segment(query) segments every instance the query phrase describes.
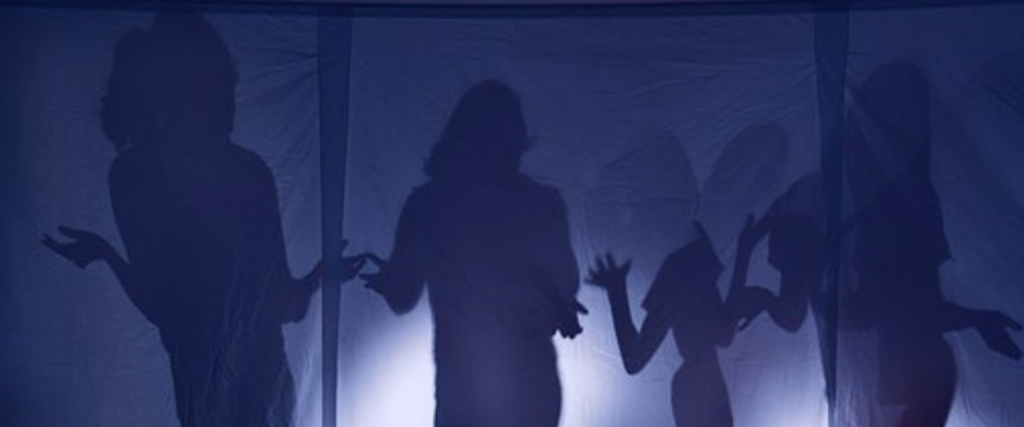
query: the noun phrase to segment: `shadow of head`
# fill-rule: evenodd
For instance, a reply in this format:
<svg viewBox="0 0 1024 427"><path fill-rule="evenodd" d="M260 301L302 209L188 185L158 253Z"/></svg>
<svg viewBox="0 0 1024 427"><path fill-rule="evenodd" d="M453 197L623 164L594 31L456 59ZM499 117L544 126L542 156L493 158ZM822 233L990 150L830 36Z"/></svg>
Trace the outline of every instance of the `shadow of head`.
<svg viewBox="0 0 1024 427"><path fill-rule="evenodd" d="M522 155L529 146L527 130L518 94L510 86L495 80L486 80L471 87L459 100L440 138L435 144L425 166L425 173L433 178L449 175L479 174L496 175L506 175L518 173Z"/></svg>
<svg viewBox="0 0 1024 427"><path fill-rule="evenodd" d="M199 15L186 13L157 13L149 27L133 30L120 39L115 49L113 65L101 114L103 131L119 151L130 146L153 145L210 139L214 137L226 138L232 130L235 106L234 92L237 81L237 71L224 41L209 23Z"/></svg>

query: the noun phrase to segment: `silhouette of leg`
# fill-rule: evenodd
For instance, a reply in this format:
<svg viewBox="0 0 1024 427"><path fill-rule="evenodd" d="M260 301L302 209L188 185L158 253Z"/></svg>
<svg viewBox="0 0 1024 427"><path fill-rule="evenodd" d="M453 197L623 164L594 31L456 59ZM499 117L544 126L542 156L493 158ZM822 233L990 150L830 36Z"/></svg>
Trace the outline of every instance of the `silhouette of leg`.
<svg viewBox="0 0 1024 427"><path fill-rule="evenodd" d="M922 351L915 374L909 377L915 383L911 385L913 391L910 395L900 421L900 427L944 427L948 418L952 405L955 392L957 376L954 357L948 346L943 342L941 346L936 346L929 352Z"/></svg>

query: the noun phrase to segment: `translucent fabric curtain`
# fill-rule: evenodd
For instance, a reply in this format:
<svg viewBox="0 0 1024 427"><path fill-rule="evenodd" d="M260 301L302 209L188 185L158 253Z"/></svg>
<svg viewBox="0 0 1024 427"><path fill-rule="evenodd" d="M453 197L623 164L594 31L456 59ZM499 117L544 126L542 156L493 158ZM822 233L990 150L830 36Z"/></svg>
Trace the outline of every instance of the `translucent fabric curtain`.
<svg viewBox="0 0 1024 427"><path fill-rule="evenodd" d="M581 8L202 6L166 11L160 6L0 6L0 383L0 424L15 426L340 426L557 425L567 427L708 425L713 426L1016 426L1024 420L1018 324L1024 318L1023 253L1015 247L1024 231L1021 129L1024 6L1012 2L908 4L788 4Z"/></svg>
<svg viewBox="0 0 1024 427"><path fill-rule="evenodd" d="M261 335L237 320L265 309L253 309L240 285L257 289L273 280L271 271L284 265L255 252L276 252L295 276L306 275L321 256L321 218L316 15L269 10L254 14L211 10L202 15L214 33L205 32L202 23L170 22L157 29L153 9L38 8L0 7L3 61L3 171L2 350L2 424L12 426L176 426L191 415L180 414L184 397L221 404L228 398L213 390L254 373L238 373L246 363L241 353L286 354L274 370L290 374L293 386L275 385L276 395L293 402L294 426L320 424L320 299L313 299L305 316L270 329L256 345L237 338ZM238 78L233 90L232 159L247 158L254 175L205 150L158 155L165 167L143 167L115 180L112 165L141 165L135 140L125 149L108 128L129 128L147 114L152 100L160 99L163 111L201 111L203 116L177 121L167 135L182 130L194 135L179 141L207 141L198 123L215 113L219 100L206 96L226 85L214 77L229 67L209 46L224 45ZM125 281L100 258L82 269L44 244L44 234L62 244L76 241L59 227L94 233L110 243L142 278L141 287L168 289L151 304L170 311L158 322L125 292ZM189 338L169 338L174 325L188 325L184 335L214 346L224 361L211 364L225 380L204 383L171 359L200 360L214 353L213 349L198 356L184 349ZM116 118L114 88L138 84L121 101L123 119ZM227 229L263 222L263 240ZM193 390L175 395L175 376L192 378ZM245 188L261 191L250 202L232 201L231 193L243 194ZM131 193L150 195L144 203L136 196L113 197L117 185ZM209 309L196 294L220 301L227 310ZM132 217L144 218L141 233L126 229ZM257 204L274 207L259 222ZM156 208L152 215L134 215L146 206ZM199 72L189 74L189 64L198 64ZM245 205L245 214L228 212ZM141 38L142 49L128 46ZM201 313L214 319L198 321ZM218 413L204 409L188 413ZM124 251L129 240L135 250ZM119 45L122 58L114 60Z"/></svg>

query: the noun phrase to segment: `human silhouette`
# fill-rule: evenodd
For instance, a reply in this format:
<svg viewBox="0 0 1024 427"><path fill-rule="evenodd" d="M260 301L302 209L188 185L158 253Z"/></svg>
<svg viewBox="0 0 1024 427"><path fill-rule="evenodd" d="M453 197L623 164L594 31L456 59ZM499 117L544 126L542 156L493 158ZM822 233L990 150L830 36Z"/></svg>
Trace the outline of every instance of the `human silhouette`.
<svg viewBox="0 0 1024 427"><path fill-rule="evenodd" d="M743 330L761 309L766 312L774 324L787 332L795 333L812 317L818 341L827 391L834 389L833 361L826 350L827 334L832 333L825 323L825 294L823 289L824 265L823 197L820 174L816 172L804 176L789 187L786 192L776 199L762 217L756 220L751 215L739 234L732 283L733 288L746 286L750 293L759 294L759 305L751 309L756 311L747 315L747 321L738 327ZM746 285L747 271L754 249L764 240L768 240L768 264L779 272L779 290L777 296L764 288Z"/></svg>
<svg viewBox="0 0 1024 427"><path fill-rule="evenodd" d="M598 257L586 281L607 291L622 361L628 374L637 374L647 365L670 331L683 362L672 381L671 402L676 425L731 426L733 421L730 399L718 357L718 349L731 345L738 324L746 324L767 307L774 297L768 290L733 281L724 300L719 291L718 282L724 270L703 221L689 219L681 232L690 239L665 257L643 301L643 307L647 313L639 330L633 325L626 283L632 260L618 265L610 252ZM701 200L714 200L713 206L699 205L712 211L705 216L721 226L729 226L729 221L724 217L734 216L735 202L755 189L770 185L777 176L779 157L784 155L787 135L777 123L765 123L747 127L730 140L715 163L711 177L696 196ZM672 168L689 170L689 157L677 146L677 160L685 163ZM744 270L734 273L733 277L745 277L746 264L738 264ZM758 154L765 154L765 159L750 159Z"/></svg>
<svg viewBox="0 0 1024 427"><path fill-rule="evenodd" d="M951 251L945 235L940 200L930 178L930 97L927 79L917 66L904 62L895 62L881 66L870 74L856 94L863 114L851 117L854 131L847 145L846 177L858 210L850 221L854 233L853 258L857 289L867 303L856 309L865 311L877 334L879 357L879 389L876 393L880 403L902 406L899 425L903 427L940 427L945 425L952 405L958 375L952 350L942 335L947 332L967 328L975 329L991 350L1013 359L1020 359L1022 352L1006 330L1020 330L1021 325L1004 314L995 311L968 309L945 299L942 293L939 268L951 259Z"/></svg>
<svg viewBox="0 0 1024 427"><path fill-rule="evenodd" d="M435 325L436 397L435 425L439 427L485 426L557 426L560 417L561 393L552 336L556 331L570 339L582 331L576 316L584 309L574 298L579 286L579 276L570 240L566 208L558 192L520 172L520 159L528 147L527 130L518 95L508 85L490 79L473 86L461 97L424 167L428 182L415 189L406 201L400 217L391 256L378 273L365 275L367 286L383 296L392 310L401 315L412 309L427 286Z"/></svg>
<svg viewBox="0 0 1024 427"><path fill-rule="evenodd" d="M110 192L117 226L127 254L123 258L109 242L92 232L65 227L58 230L71 241L60 242L46 235L43 244L82 268L97 260L109 264L131 302L157 327L170 360L178 417L184 427L290 426L294 401L293 381L287 365L281 326L304 318L311 296L321 284L319 263L307 276L293 280L287 261L274 177L262 158L230 141L235 105L236 70L225 44L210 24L198 15L158 13L149 28L133 30L118 42L102 112L103 130L119 152L109 171ZM350 279L362 264L362 256L344 259Z"/></svg>
<svg viewBox="0 0 1024 427"><path fill-rule="evenodd" d="M723 269L707 235L699 224L693 223L696 236L690 243L666 256L643 302L643 306L647 313L639 330L635 328L629 306L626 281L631 263L618 264L610 253L596 259L596 267L590 270L586 281L607 290L616 336L625 370L631 375L640 372L648 363L670 330L683 363L672 379L671 397L673 414L677 426L698 425L715 427L732 425L733 421L728 393L718 357L717 348L729 345L734 337L735 322L720 294L716 283Z"/></svg>

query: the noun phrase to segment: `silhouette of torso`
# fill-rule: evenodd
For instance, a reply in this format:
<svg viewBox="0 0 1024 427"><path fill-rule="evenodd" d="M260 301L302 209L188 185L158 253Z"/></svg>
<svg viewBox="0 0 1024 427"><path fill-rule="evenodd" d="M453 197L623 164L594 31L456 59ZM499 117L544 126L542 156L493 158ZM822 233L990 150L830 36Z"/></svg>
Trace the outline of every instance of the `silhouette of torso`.
<svg viewBox="0 0 1024 427"><path fill-rule="evenodd" d="M134 278L147 293L139 310L159 328L163 344L169 354L173 374L179 417L185 426L243 426L288 425L291 408L291 380L286 366L280 324L282 319L266 296L274 286L282 286L290 276L287 268L273 177L257 155L227 142L218 144L160 146L131 149L120 155L112 166L110 181L114 208L120 232L133 267ZM267 420L269 413L278 413L276 421Z"/></svg>
<svg viewBox="0 0 1024 427"><path fill-rule="evenodd" d="M677 349L684 362L673 378L672 387L673 414L677 426L694 425L717 427L732 426L732 418L728 395L717 354L717 347L727 345L732 339L733 322L726 309L716 284L722 268L716 255L704 241L697 241L673 252L665 259L643 303L649 317L661 317L670 326Z"/></svg>
<svg viewBox="0 0 1024 427"><path fill-rule="evenodd" d="M939 267L949 259L949 248L944 234L939 201L925 168L913 168L881 190L867 209L857 239L855 259L859 280L871 295L877 316L880 351L880 397L887 403L904 403L940 388L951 393L955 383L956 371L952 352L942 335L948 328L943 324L945 302L940 289Z"/></svg>
<svg viewBox="0 0 1024 427"><path fill-rule="evenodd" d="M560 392L555 353L551 338L557 327L559 316L578 288L578 274L570 244L565 207L557 192L520 175L506 178L484 177L477 179L437 178L415 190L404 207L392 260L384 274L405 276L404 285L379 290L386 296L415 300L425 281L430 286L429 296L435 322L437 426L556 426L560 410Z"/></svg>

